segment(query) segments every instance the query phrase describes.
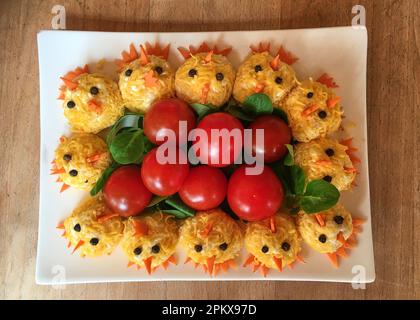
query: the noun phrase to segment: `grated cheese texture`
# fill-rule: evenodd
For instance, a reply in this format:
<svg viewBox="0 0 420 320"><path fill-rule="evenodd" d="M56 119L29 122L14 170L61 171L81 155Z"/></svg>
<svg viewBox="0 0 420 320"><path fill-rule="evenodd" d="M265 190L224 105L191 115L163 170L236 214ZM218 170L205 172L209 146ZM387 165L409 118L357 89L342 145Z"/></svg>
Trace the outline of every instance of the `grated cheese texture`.
<svg viewBox="0 0 420 320"><path fill-rule="evenodd" d="M321 137L325 137L336 131L339 127L341 123L343 113L339 102L332 107L327 107L327 99L337 98L334 92L323 84L313 81L311 78L304 81L292 91L282 105L287 114L293 137L300 142L306 142ZM312 98L308 97L308 93L313 93ZM325 113L325 117L321 118L322 113ZM312 112L307 112L312 109Z"/></svg>
<svg viewBox="0 0 420 320"><path fill-rule="evenodd" d="M178 241L178 233L179 227L173 216L168 215L158 212L157 212L150 215L131 217L125 222L124 236L121 242L121 247L128 260L136 264L141 267L145 266L144 261L150 257L152 257L151 264L152 269L159 266L170 258L175 252ZM144 225L147 231L146 234L136 234L136 223L140 223ZM153 246L159 246L159 252L155 253L151 250ZM136 248L140 248L141 252L139 255L135 253Z"/></svg>
<svg viewBox="0 0 420 320"><path fill-rule="evenodd" d="M257 262L261 263L270 268L278 269L273 257L281 259L283 268L284 267L296 261L298 255L301 250L301 238L298 232L293 218L285 214L278 213L274 216L275 228L275 232L272 231L270 227L270 219L266 219L261 221L249 222L246 227L245 240L245 247L248 252L253 255ZM264 253L262 250L263 247L267 247L268 251ZM282 249L282 244L284 248L290 247L286 250Z"/></svg>
<svg viewBox="0 0 420 320"><path fill-rule="evenodd" d="M210 63L205 61L207 53L198 53L185 60L185 61L178 69L175 75L175 86L177 97L189 103L197 103L210 104L218 108L228 101L231 95L235 79L235 70L229 61L225 56L217 54L212 54ZM217 80L216 75L220 73L224 78L221 80ZM205 86L209 87L204 99L203 97L203 90L206 91ZM196 70L196 74L190 77L190 70Z"/></svg>
<svg viewBox="0 0 420 320"><path fill-rule="evenodd" d="M305 242L318 252L323 253L331 253L335 252L343 245L337 238L340 232L346 241L351 235L353 231L352 218L351 214L340 204L338 204L330 209L325 211L319 212L325 222L325 226L321 226L318 222L314 214L306 214L302 211L298 213L297 220L297 224L299 232ZM333 219L338 216L343 217L343 221L340 225ZM323 235L327 238L324 244L319 240L321 235Z"/></svg>
<svg viewBox="0 0 420 320"><path fill-rule="evenodd" d="M83 202L64 220L65 236L69 241L71 245L75 247L81 240L84 243L77 249L82 257L95 257L107 254L111 254L119 243L122 237L124 226L120 216L116 216L102 222L98 222L98 217L112 213L105 204L102 196L89 198ZM98 239L96 244L92 239ZM80 225L80 230L75 225Z"/></svg>
<svg viewBox="0 0 420 320"><path fill-rule="evenodd" d="M203 211L198 213L193 217L186 219L180 230L180 244L186 252L187 256L191 258L195 263L206 264L206 259L215 257L215 263L218 264L236 258L239 254L243 244L243 238L242 231L237 223L233 219L220 209L216 209L209 211ZM199 252L197 252L196 245L200 245L203 249ZM226 243L227 247L224 251L219 246ZM211 230L206 234L205 230L210 224Z"/></svg>
<svg viewBox="0 0 420 320"><path fill-rule="evenodd" d="M116 83L108 77L97 74L89 74L85 73L76 77L73 81L77 83L77 88L71 90L67 87L64 91L64 100L63 104L64 114L68 121L73 132L97 133L106 128L112 125L123 115L124 109L120 92ZM97 95L90 92L92 87L99 89ZM68 106L69 101L74 101L74 107L70 108Z"/></svg>
<svg viewBox="0 0 420 320"><path fill-rule="evenodd" d="M352 184L356 176L355 169L351 160L346 152L348 147L340 144L337 140L324 138L320 138L309 142L297 144L295 148L295 161L303 170L306 176L309 181L318 179L322 179L326 177L331 177L331 183L340 191L352 189ZM328 156L326 152L333 152L333 156Z"/></svg>
<svg viewBox="0 0 420 320"><path fill-rule="evenodd" d="M104 171L111 163L111 157L106 144L101 138L93 134L84 133L75 134L69 138L65 137L60 138L62 141L55 151L55 164L58 169L63 168L65 172L60 174L60 179L66 184L81 190L91 190L98 180ZM73 170L77 175L72 175L69 173Z"/></svg>
<svg viewBox="0 0 420 320"><path fill-rule="evenodd" d="M123 68L119 76L119 86L125 106L131 111L139 113L145 113L156 101L174 96L174 73L171 67L167 61L159 57L152 55L148 55L149 63L142 65L139 59L134 60ZM153 77L156 79L155 84L150 85L146 85L145 76L152 71L153 73ZM162 73L159 74L156 70L157 66L161 68ZM131 70L131 75L126 74L127 70Z"/></svg>

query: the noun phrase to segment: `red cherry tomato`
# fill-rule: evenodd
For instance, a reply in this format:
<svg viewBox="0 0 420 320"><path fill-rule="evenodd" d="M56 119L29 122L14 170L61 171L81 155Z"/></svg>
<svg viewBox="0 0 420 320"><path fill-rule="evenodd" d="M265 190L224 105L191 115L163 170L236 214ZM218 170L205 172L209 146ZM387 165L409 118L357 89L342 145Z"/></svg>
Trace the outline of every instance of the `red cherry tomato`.
<svg viewBox="0 0 420 320"><path fill-rule="evenodd" d="M272 216L280 209L283 199L283 186L271 168L264 166L263 172L258 175L247 175L245 170L247 166L240 166L232 175L229 180L227 197L230 208L241 218L248 221L258 221Z"/></svg>
<svg viewBox="0 0 420 320"><path fill-rule="evenodd" d="M194 113L190 107L183 101L175 98L170 98L168 99L161 100L152 105L150 109L147 112L144 118L144 132L148 139L153 143L159 145L165 141L163 139L167 134L171 129L175 134L177 139L175 143L178 144L180 140L186 142L180 144L186 144L189 131L195 127L196 121ZM187 121L187 126L184 132L179 130L179 121Z"/></svg>
<svg viewBox="0 0 420 320"><path fill-rule="evenodd" d="M175 163L160 164L158 160L159 153L157 153L159 147L158 147L151 150L145 157L142 164L141 175L143 182L147 189L154 194L161 196L168 196L178 192L187 176L189 171L189 165L185 154L177 148L177 155L175 160L174 158Z"/></svg>
<svg viewBox="0 0 420 320"><path fill-rule="evenodd" d="M258 118L250 124L249 128L252 129L252 155L259 155L264 157L264 163L270 163L279 160L287 153L287 149L285 145L290 143L292 137L290 129L282 119L276 116L268 115L258 117ZM264 129L264 144L256 144L256 129Z"/></svg>
<svg viewBox="0 0 420 320"><path fill-rule="evenodd" d="M226 177L221 170L216 168L201 165L191 169L184 183L179 191L179 195L185 204L197 210L207 210L212 209L220 205L223 201L226 195L227 189L227 181Z"/></svg>
<svg viewBox="0 0 420 320"><path fill-rule="evenodd" d="M226 113L219 112L213 113L206 116L199 122L197 129L202 129L207 135L207 140L201 142L199 137L194 143L192 147L200 162L213 167L224 167L232 164L241 152L243 144L243 127L240 121L231 115ZM228 131L226 139L223 139L222 136L218 136L219 138L212 139L212 129L218 130L227 129ZM228 134L235 132L231 130L235 130L238 134L238 141L235 149L235 138L229 138ZM222 154L222 149L225 153L227 159L223 159Z"/></svg>
<svg viewBox="0 0 420 320"><path fill-rule="evenodd" d="M107 204L113 211L124 217L132 216L138 214L149 204L153 194L145 187L142 181L140 173L140 167L135 165L130 165L128 166L124 166L117 169L111 174L104 187L104 197Z"/></svg>

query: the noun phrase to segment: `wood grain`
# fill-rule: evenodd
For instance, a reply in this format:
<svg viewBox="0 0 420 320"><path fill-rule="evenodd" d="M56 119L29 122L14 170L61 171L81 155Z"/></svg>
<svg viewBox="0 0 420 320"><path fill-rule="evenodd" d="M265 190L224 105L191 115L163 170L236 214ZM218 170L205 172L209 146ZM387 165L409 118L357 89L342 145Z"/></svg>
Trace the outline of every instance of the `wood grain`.
<svg viewBox="0 0 420 320"><path fill-rule="evenodd" d="M267 1L239 0L219 1L199 0L172 1L168 0L124 1L83 0L71 1L0 1L0 73L2 77L0 85L0 144L2 148L0 158L0 298L71 299L79 298L118 299L224 299L413 299L420 299L420 238L419 159L420 61L419 57L420 35L420 1L363 1L277 0ZM281 282L178 282L78 285L68 286L63 291L44 286L37 286L34 282L38 219L39 141L39 98L36 35L39 30L51 28L51 7L57 3L63 4L67 11L67 28L81 30L126 31L195 31L277 29L339 26L351 24L351 7L358 3L365 5L369 38L368 71L368 113L369 159L375 257L377 278L375 283L368 285L365 290L355 290L348 284Z"/></svg>

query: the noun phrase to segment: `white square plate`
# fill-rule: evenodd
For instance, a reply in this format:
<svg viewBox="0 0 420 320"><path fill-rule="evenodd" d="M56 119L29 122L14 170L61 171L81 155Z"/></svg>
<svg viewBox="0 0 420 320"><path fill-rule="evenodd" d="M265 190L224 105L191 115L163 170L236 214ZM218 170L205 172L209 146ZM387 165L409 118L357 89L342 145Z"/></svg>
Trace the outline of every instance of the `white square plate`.
<svg viewBox="0 0 420 320"><path fill-rule="evenodd" d="M40 78L41 139L40 162L40 202L38 246L36 272L36 280L38 284L135 281L172 280L292 280L346 282L373 282L375 277L371 224L368 170L366 117L366 83L367 33L365 28L339 27L315 29L223 32L175 33L127 33L60 31L41 31L38 35ZM341 98L346 118L343 123L347 136L354 136L354 145L360 149L358 155L362 162L357 180L357 187L342 194L341 200L349 211L355 216L366 220L356 248L351 251L349 258L340 260L340 266L337 270L330 263L327 258L304 245L302 254L307 263L296 265L295 270L271 271L265 278L247 268L240 267L212 278L190 265L183 265L183 253L178 249L179 265L164 271L160 269L149 277L144 270L126 269L127 260L119 248L110 256L84 260L66 248L66 242L60 235L56 227L77 205L88 193L71 188L60 195L54 176L49 175L50 164L60 136L70 132L57 98L60 81L59 77L78 66L88 63L92 69L100 59L112 61L120 56L120 52L127 49L131 42L137 45L148 41L154 44L156 40L163 44L171 43L170 63L177 68L183 59L176 49L180 46L197 45L204 41L233 47L229 58L236 68L249 53L249 46L264 41L270 41L273 53L281 44L300 58L294 65L298 78L303 79L311 76L315 79L323 73L328 72L340 86L336 91ZM244 261L245 251L238 261Z"/></svg>

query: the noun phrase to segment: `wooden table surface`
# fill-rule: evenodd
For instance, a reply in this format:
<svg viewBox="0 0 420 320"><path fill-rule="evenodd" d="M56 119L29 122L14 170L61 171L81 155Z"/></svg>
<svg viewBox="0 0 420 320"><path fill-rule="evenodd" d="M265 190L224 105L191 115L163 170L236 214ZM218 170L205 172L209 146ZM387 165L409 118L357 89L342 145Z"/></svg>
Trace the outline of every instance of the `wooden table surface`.
<svg viewBox="0 0 420 320"><path fill-rule="evenodd" d="M1 0L0 5L0 120L0 267L0 298L71 299L224 299L411 299L420 299L420 232L419 169L420 147L419 143L420 83L420 1L368 1L274 0L270 1L240 0L219 1L165 0L125 1L86 0L68 1L61 0L33 1ZM376 274L376 281L364 290L355 290L348 284L288 282L171 282L116 284L70 285L63 290L36 285L34 281L38 222L39 163L39 97L36 35L39 30L51 28L51 8L58 3L65 6L67 14L67 29L114 31L203 31L325 27L351 25L351 7L361 3L366 9L366 22L369 34L368 75L368 116L369 162Z"/></svg>

